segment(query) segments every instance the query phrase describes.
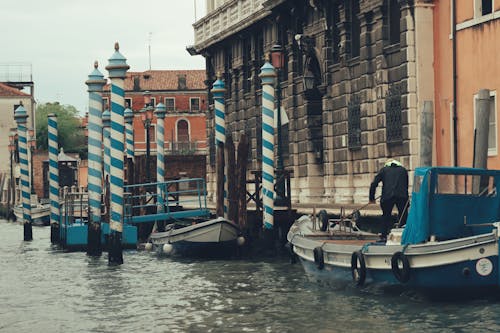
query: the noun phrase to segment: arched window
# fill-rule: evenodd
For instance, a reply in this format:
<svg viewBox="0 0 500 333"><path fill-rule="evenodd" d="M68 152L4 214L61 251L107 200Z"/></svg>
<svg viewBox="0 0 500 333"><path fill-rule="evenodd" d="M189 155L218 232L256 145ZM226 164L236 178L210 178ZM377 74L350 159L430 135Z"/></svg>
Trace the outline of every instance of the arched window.
<svg viewBox="0 0 500 333"><path fill-rule="evenodd" d="M189 125L187 120L182 119L177 122L177 141L180 142L188 142L190 141L189 134Z"/></svg>

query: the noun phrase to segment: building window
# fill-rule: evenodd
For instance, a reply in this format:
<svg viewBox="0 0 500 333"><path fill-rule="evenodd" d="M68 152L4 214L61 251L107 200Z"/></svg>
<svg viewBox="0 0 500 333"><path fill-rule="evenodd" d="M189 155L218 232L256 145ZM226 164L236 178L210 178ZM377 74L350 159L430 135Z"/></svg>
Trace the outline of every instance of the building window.
<svg viewBox="0 0 500 333"><path fill-rule="evenodd" d="M401 93L400 89L395 86L391 86L387 94L385 99L386 119L386 139L387 143L401 143L403 138L402 137L402 118L401 97Z"/></svg>
<svg viewBox="0 0 500 333"><path fill-rule="evenodd" d="M401 14L399 0L389 0L388 16L389 22L388 26L389 30L389 40L390 44L398 44L400 41L400 24Z"/></svg>
<svg viewBox="0 0 500 333"><path fill-rule="evenodd" d="M125 108L131 108L132 106L132 99L130 98L125 98Z"/></svg>
<svg viewBox="0 0 500 333"><path fill-rule="evenodd" d="M193 112L199 112L200 110L200 98L190 98L190 111Z"/></svg>
<svg viewBox="0 0 500 333"><path fill-rule="evenodd" d="M151 97L150 100L150 106L155 107L156 105L156 101L154 97Z"/></svg>
<svg viewBox="0 0 500 333"><path fill-rule="evenodd" d="M105 109L109 108L109 101L107 97L104 97L102 100L103 105L103 109Z"/></svg>
<svg viewBox="0 0 500 333"><path fill-rule="evenodd" d="M180 142L189 142L189 125L187 120L182 119L177 122L177 141Z"/></svg>
<svg viewBox="0 0 500 333"><path fill-rule="evenodd" d="M251 82L252 78L251 71L251 47L250 38L246 38L242 41L242 45L243 51L242 49L243 61L243 89L244 93L246 93L250 91L251 87Z"/></svg>
<svg viewBox="0 0 500 333"><path fill-rule="evenodd" d="M232 62L232 54L231 45L224 50L224 77L226 93L225 97L226 99L230 99L232 94L231 88L232 84L231 76Z"/></svg>
<svg viewBox="0 0 500 333"><path fill-rule="evenodd" d="M496 112L497 108L496 91L490 91L489 108L489 117L488 140L488 155L493 156L497 155L498 151L497 136L497 114ZM478 108L478 96L477 93L474 97L474 123L476 123L476 111Z"/></svg>
<svg viewBox="0 0 500 333"><path fill-rule="evenodd" d="M478 17L490 14L493 12L493 0L474 0L474 17Z"/></svg>
<svg viewBox="0 0 500 333"><path fill-rule="evenodd" d="M175 111L175 98L165 98L165 103L167 113L169 111Z"/></svg>
<svg viewBox="0 0 500 333"><path fill-rule="evenodd" d="M361 115L360 108L361 110L360 104L361 105L359 96L355 96L351 98L348 104L348 145L349 149L357 149L361 148Z"/></svg>
<svg viewBox="0 0 500 333"><path fill-rule="evenodd" d="M338 63L340 60L340 33L339 29L340 19L340 15L339 6L337 2L331 6L331 13L330 13L332 25L331 27L332 43L332 59L333 63Z"/></svg>
<svg viewBox="0 0 500 333"><path fill-rule="evenodd" d="M348 13L347 17L349 18L350 28L349 32L350 34L350 57L353 58L360 56L360 42L361 26L359 16L360 13L359 0L349 0L346 9Z"/></svg>
<svg viewBox="0 0 500 333"><path fill-rule="evenodd" d="M257 78L260 72L260 68L264 65L264 41L262 29L256 33L255 38L254 57L256 66L254 74ZM255 79L254 82L255 88L254 86L255 90L256 91L260 89L261 80L259 79Z"/></svg>

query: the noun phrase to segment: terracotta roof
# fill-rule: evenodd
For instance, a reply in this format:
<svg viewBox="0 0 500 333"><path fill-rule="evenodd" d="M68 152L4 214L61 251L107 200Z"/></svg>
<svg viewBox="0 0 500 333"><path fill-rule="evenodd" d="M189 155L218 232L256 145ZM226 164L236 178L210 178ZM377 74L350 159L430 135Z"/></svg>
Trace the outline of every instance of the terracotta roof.
<svg viewBox="0 0 500 333"><path fill-rule="evenodd" d="M125 80L125 91L131 91L135 90L144 91L148 90L152 91L173 90L205 90L206 88L205 84L206 74L205 70L150 70L142 72L127 72L127 76ZM184 76L186 79L186 87L183 89L179 89L179 78ZM139 89L134 89L134 81L138 85ZM109 90L109 83L104 88L104 90Z"/></svg>
<svg viewBox="0 0 500 333"><path fill-rule="evenodd" d="M0 81L0 97L14 97L16 96L29 97L30 95L23 92L16 88L10 86L4 83L1 83Z"/></svg>

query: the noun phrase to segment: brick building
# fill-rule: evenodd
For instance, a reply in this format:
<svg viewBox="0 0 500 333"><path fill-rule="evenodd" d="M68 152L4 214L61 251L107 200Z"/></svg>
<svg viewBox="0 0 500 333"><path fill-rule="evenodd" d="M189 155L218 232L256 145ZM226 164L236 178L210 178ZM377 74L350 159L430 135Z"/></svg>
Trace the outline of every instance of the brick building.
<svg viewBox="0 0 500 333"><path fill-rule="evenodd" d="M206 154L206 123L207 95L205 83L205 70L149 70L144 72L127 72L124 85L125 91L125 103L134 113L133 127L134 131L135 151L137 155L145 154L146 148L146 130L141 118L141 112L145 106L145 95L149 96L151 105L156 105L161 102L166 105L167 111L165 118L165 155L175 155ZM150 131L150 145L152 154L156 154L156 140L155 136L156 116L153 116ZM103 95L103 103L106 108L109 104L110 86L106 84Z"/></svg>
<svg viewBox="0 0 500 333"><path fill-rule="evenodd" d="M339 0L335 1L315 0L308 1L290 0L241 0L219 1L207 0L207 15L194 23L195 43L187 49L191 55L200 54L206 58L207 82L214 82L217 72L223 73L226 86L226 132L236 143L243 132L250 138L251 154L248 167L249 171L261 169L261 81L258 76L265 58L275 44L283 45L286 60L279 79L282 92L282 104L290 122L282 126L282 153L285 168L293 171L292 186L292 201L302 203L334 203L367 202L369 183L388 157L398 158L411 172L419 163L419 114L424 102L433 99L433 78L427 75L433 64L432 1L416 0ZM214 130L213 110L207 114L209 131ZM212 163L208 170L210 177L215 177ZM416 82L425 83L425 89L420 90Z"/></svg>

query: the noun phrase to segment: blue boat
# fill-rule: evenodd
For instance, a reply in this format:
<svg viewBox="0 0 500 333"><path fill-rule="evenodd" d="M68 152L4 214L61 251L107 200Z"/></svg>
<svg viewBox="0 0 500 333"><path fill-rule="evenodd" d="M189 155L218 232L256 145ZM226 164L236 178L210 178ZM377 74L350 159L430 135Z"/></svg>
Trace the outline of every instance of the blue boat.
<svg viewBox="0 0 500 333"><path fill-rule="evenodd" d="M318 221L315 216L303 216L293 224L287 236L294 258L299 258L308 274L321 279L348 279L359 285L371 283L381 283L391 285L401 285L431 291L451 291L471 289L500 289L499 258L500 200L496 187L500 182L500 171L457 167L427 167L416 169L408 219L405 227L392 229L386 241L377 241L374 234L364 233L355 227L355 221L324 220ZM342 223L354 228L346 230L338 226ZM316 224L326 226L321 229Z"/></svg>

